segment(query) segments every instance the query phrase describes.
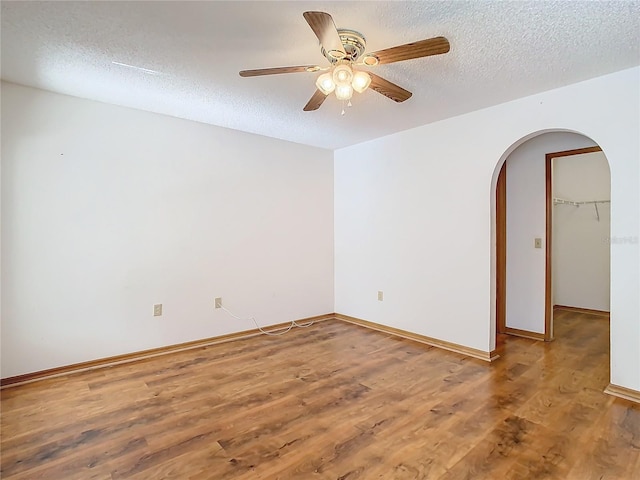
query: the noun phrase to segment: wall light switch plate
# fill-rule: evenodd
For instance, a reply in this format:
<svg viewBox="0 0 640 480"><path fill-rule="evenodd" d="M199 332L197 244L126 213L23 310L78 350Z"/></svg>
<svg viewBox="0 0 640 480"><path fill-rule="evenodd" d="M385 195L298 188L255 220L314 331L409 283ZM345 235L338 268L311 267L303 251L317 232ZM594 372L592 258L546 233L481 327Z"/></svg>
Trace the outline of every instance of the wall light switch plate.
<svg viewBox="0 0 640 480"><path fill-rule="evenodd" d="M534 247L538 249L542 248L542 239L540 238L535 238L534 241Z"/></svg>
<svg viewBox="0 0 640 480"><path fill-rule="evenodd" d="M377 296L378 301L383 301L383 291L378 291Z"/></svg>
<svg viewBox="0 0 640 480"><path fill-rule="evenodd" d="M162 304L155 304L153 310L153 315L156 316L161 316L162 314Z"/></svg>
<svg viewBox="0 0 640 480"><path fill-rule="evenodd" d="M220 297L216 297L214 300L214 304L216 309L221 308L222 308L222 298Z"/></svg>

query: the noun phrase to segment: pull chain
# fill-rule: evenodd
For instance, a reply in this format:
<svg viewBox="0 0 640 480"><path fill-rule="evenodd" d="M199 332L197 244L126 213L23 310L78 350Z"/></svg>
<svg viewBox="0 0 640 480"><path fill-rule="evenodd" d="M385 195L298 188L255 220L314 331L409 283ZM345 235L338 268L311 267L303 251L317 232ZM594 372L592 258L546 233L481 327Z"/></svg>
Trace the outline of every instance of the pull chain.
<svg viewBox="0 0 640 480"><path fill-rule="evenodd" d="M342 106L341 115L345 115L345 102L343 99L342 104ZM347 105L348 108L352 107L351 99L349 99Z"/></svg>

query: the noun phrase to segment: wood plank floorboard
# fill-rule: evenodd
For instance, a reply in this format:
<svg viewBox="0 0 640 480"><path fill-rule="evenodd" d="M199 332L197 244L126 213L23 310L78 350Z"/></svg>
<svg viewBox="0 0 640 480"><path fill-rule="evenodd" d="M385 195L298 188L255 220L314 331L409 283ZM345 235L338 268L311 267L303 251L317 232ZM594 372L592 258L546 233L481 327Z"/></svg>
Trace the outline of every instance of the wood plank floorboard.
<svg viewBox="0 0 640 480"><path fill-rule="evenodd" d="M607 318L556 309L555 316L556 341L549 343L509 336L499 337L502 358L492 364L336 320L323 321L307 329L295 329L281 337L255 337L92 371L83 372L9 388L1 391L0 477L7 480L290 479L333 479L337 480L408 479L460 480L465 479L640 479L640 405L602 393L609 381L609 326Z"/></svg>

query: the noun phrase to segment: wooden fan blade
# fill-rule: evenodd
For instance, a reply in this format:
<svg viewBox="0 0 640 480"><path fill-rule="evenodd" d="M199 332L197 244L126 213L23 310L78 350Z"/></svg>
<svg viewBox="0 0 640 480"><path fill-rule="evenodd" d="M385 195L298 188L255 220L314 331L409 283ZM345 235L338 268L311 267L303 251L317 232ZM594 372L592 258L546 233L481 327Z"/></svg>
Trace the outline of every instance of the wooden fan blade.
<svg viewBox="0 0 640 480"><path fill-rule="evenodd" d="M302 13L305 19L318 38L323 48L331 57L339 59L346 57L346 52L343 45L332 17L328 13L315 11L310 11Z"/></svg>
<svg viewBox="0 0 640 480"><path fill-rule="evenodd" d="M367 72L371 78L370 88L394 101L399 103L409 99L412 95L412 93L393 83L381 77L370 72Z"/></svg>
<svg viewBox="0 0 640 480"><path fill-rule="evenodd" d="M386 64L423 57L447 53L450 49L450 45L447 39L443 37L437 37L390 48L367 54L367 56L372 56L377 58L379 64Z"/></svg>
<svg viewBox="0 0 640 480"><path fill-rule="evenodd" d="M319 90L316 91L308 102L303 109L303 111L310 111L317 110L323 103L327 96Z"/></svg>
<svg viewBox="0 0 640 480"><path fill-rule="evenodd" d="M279 74L291 73L310 72L316 72L321 68L312 64L307 66L302 66L280 67L268 68L262 69L246 70L240 71L239 74L242 77L248 77L268 75Z"/></svg>

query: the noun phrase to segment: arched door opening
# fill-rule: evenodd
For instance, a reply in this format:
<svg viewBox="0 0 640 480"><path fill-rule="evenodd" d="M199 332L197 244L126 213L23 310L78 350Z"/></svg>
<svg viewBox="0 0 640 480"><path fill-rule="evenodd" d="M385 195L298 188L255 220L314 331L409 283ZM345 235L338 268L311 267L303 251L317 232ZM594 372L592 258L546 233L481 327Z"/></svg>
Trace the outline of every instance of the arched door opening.
<svg viewBox="0 0 640 480"><path fill-rule="evenodd" d="M595 191L593 199L583 187L589 184L606 182L607 192L610 188L610 176L599 175L603 168L608 172L608 163L600 148L588 137L574 132L540 132L518 142L501 158L494 174L495 216L492 222L495 244L492 266L495 270L495 324L496 340L501 333L548 341L554 339L553 306L578 308L582 313L603 313L608 310L609 276L608 223L605 229L598 215L602 212L604 220L609 220L609 196ZM565 192L565 198L553 191L553 174L554 159L572 159L561 163L559 179L563 179ZM560 244L554 245L553 227L554 207L567 224L555 225L563 232L568 224L570 229L559 237ZM606 257L606 267L599 259L595 268L586 268L593 260L591 253L596 250ZM593 169L595 158L587 159L592 152L599 152L600 167ZM554 282L560 279L562 288L554 293ZM591 284L599 284L601 292L595 295ZM554 266L554 248L557 257L565 259ZM594 297L606 297L606 301L593 302ZM594 278L598 269L602 269L602 278ZM594 232L598 235L595 239L583 237ZM577 219L582 219L583 225L576 224Z"/></svg>

